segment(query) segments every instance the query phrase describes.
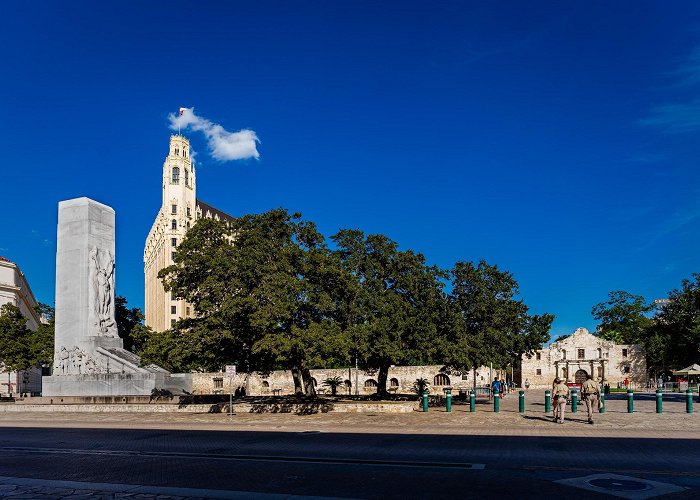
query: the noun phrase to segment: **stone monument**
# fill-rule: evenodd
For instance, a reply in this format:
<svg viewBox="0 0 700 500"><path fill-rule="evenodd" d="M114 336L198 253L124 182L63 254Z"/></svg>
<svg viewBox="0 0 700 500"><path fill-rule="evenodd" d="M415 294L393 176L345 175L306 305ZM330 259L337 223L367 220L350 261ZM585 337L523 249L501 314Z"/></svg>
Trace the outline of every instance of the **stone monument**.
<svg viewBox="0 0 700 500"><path fill-rule="evenodd" d="M168 390L177 395L191 391L191 374L172 374L156 365L142 366L138 356L124 349L122 339L118 337L115 313L115 211L111 208L86 197L59 202L56 266L55 344L53 376L43 378L43 396L119 396L150 395L153 389Z"/></svg>

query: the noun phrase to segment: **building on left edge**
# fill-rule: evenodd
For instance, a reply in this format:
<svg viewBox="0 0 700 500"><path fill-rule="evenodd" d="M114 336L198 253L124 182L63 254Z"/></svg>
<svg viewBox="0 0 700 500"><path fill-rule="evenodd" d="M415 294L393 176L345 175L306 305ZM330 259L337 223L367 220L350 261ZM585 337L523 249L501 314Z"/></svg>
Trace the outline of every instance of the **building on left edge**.
<svg viewBox="0 0 700 500"><path fill-rule="evenodd" d="M27 327L35 332L42 320L36 310L38 304L33 294L26 278L17 265L5 258L0 256L0 307L8 303L18 307L23 315L27 320ZM0 364L0 392L4 395L24 394L41 395L42 367L35 367L31 369L17 372L7 372Z"/></svg>

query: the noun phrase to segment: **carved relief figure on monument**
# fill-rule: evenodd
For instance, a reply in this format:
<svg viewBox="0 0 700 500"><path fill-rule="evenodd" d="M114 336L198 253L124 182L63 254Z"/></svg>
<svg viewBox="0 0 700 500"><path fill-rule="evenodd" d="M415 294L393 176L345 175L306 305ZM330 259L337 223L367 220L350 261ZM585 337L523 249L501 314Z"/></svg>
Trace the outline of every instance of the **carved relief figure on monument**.
<svg viewBox="0 0 700 500"><path fill-rule="evenodd" d="M95 247L90 253L90 259L93 276L94 303L95 325L99 335L117 338L116 323L114 317L114 259L110 251L101 250Z"/></svg>
<svg viewBox="0 0 700 500"><path fill-rule="evenodd" d="M76 346L69 349L62 345L57 354L57 364L55 368L55 373L63 375L72 375L100 373L103 371L96 361L83 350Z"/></svg>
<svg viewBox="0 0 700 500"><path fill-rule="evenodd" d="M67 374L71 372L69 372L69 361L70 355L68 351L65 346L62 346L59 351L56 357L58 360L57 366L55 368L55 373Z"/></svg>

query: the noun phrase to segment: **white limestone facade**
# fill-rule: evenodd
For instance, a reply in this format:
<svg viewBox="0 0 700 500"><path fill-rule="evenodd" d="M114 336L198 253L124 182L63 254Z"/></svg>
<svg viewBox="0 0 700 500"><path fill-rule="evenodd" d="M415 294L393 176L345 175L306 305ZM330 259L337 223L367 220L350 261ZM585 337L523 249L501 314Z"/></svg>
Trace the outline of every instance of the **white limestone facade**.
<svg viewBox="0 0 700 500"><path fill-rule="evenodd" d="M25 276L16 264L3 257L0 257L0 307L8 303L18 307L23 315L27 320L27 326L31 331L36 331L41 321L40 315L36 312L37 302ZM37 367L24 371L7 373L3 369L0 373L0 391L4 394L19 393L37 394L41 392L41 368Z"/></svg>
<svg viewBox="0 0 700 500"><path fill-rule="evenodd" d="M196 220L203 217L214 218L218 220L230 220L234 218L196 198L196 174L194 162L191 160L189 139L181 135L170 136L169 151L162 168L162 204L146 239L144 251L145 307L145 324L156 331L163 331L171 328L178 319L194 316L193 306L182 300L173 300L169 292L165 291L162 282L158 277L159 271L173 263L174 252Z"/></svg>
<svg viewBox="0 0 700 500"><path fill-rule="evenodd" d="M578 328L570 335L549 345L543 349L537 351L529 358L523 355L519 369L516 373L516 382L523 385L527 379L531 388L550 388L555 377L559 377L570 383L582 383L588 374L592 374L594 379L598 382L615 387L626 379L634 386L641 386L647 382L646 358L644 349L638 345L620 345L597 337L584 328Z"/></svg>
<svg viewBox="0 0 700 500"><path fill-rule="evenodd" d="M430 394L443 394L444 389L451 388L455 397L461 392L465 394L474 387L474 378L476 374L476 387L488 387L492 377L504 375L499 371L483 366L476 370L464 374L458 373L450 373L443 371L443 365L428 365L424 366L392 366L388 371L387 388L390 393L407 394L413 393L413 385L418 378L427 380ZM294 381L290 370L277 370L265 375L257 373L248 374L239 372L232 380L228 379L225 373L192 373L193 394L227 394L230 390L245 387L247 395L255 396L276 395L289 395L294 393ZM340 377L342 384L337 390L337 395L371 395L377 392L377 373L352 368L341 368L313 369L309 372L315 382L317 391L322 394L331 394L331 389L323 384L326 379Z"/></svg>

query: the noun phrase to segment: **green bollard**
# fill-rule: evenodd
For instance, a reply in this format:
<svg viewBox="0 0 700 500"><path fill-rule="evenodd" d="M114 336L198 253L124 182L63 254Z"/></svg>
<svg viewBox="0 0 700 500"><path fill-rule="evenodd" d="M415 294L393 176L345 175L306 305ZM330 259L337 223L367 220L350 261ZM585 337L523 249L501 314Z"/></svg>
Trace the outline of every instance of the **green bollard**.
<svg viewBox="0 0 700 500"><path fill-rule="evenodd" d="M498 413L500 410L500 401L499 392L500 391L496 390L494 392L494 413Z"/></svg>
<svg viewBox="0 0 700 500"><path fill-rule="evenodd" d="M688 388L686 392L686 413L693 413L693 396L692 389Z"/></svg>
<svg viewBox="0 0 700 500"><path fill-rule="evenodd" d="M634 411L634 407L633 390L629 389L627 391L627 412L629 413L633 413Z"/></svg>
<svg viewBox="0 0 700 500"><path fill-rule="evenodd" d="M423 412L428 412L428 391L426 390L425 389L423 393L422 404L423 408Z"/></svg>
<svg viewBox="0 0 700 500"><path fill-rule="evenodd" d="M551 391L546 389L545 394L545 413L547 414L551 412Z"/></svg>
<svg viewBox="0 0 700 500"><path fill-rule="evenodd" d="M605 395L603 391L600 395L601 401L601 405L599 409L599 413L605 413Z"/></svg>
<svg viewBox="0 0 700 500"><path fill-rule="evenodd" d="M576 389L571 390L572 402L572 413L577 413L577 408L578 404L577 397L577 393Z"/></svg>
<svg viewBox="0 0 700 500"><path fill-rule="evenodd" d="M657 390L656 393L656 413L661 414L662 412L662 390Z"/></svg>
<svg viewBox="0 0 700 500"><path fill-rule="evenodd" d="M525 391L520 389L519 394L519 411L520 413L524 413L525 409Z"/></svg>
<svg viewBox="0 0 700 500"><path fill-rule="evenodd" d="M470 402L469 411L471 412L475 412L475 392L476 391L472 390L470 392Z"/></svg>
<svg viewBox="0 0 700 500"><path fill-rule="evenodd" d="M447 388L449 389L446 389L446 412L451 412L452 410L452 400L451 389Z"/></svg>

